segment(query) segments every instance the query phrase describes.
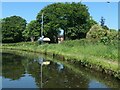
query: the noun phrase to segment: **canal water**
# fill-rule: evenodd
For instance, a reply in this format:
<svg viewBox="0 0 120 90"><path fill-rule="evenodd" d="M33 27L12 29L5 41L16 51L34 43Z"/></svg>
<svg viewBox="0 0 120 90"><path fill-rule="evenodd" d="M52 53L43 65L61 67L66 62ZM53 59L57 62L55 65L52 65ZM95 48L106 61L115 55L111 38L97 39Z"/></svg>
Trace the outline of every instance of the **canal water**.
<svg viewBox="0 0 120 90"><path fill-rule="evenodd" d="M2 55L2 76L1 75L2 79L2 88L89 88L107 88L111 89L115 88L119 88L120 82L120 80L118 80L114 78L111 76L106 75L99 72L93 71L82 66L78 63L74 63L74 65L72 62L60 60L49 56L49 57L46 56L41 54L35 53L30 53L23 51L17 51L3 50Z"/></svg>

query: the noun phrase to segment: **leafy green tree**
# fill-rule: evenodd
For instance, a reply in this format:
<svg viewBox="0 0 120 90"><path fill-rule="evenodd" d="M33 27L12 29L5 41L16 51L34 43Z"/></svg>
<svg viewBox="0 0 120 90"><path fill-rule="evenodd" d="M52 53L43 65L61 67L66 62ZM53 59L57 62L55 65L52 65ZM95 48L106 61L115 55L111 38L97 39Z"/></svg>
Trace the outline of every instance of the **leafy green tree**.
<svg viewBox="0 0 120 90"><path fill-rule="evenodd" d="M39 22L38 22L35 20L32 21L27 25L25 30L23 31L23 35L25 39L26 40L27 40L31 39L32 43L33 41L38 39L39 36L40 38L40 34L41 30L40 32L40 26Z"/></svg>
<svg viewBox="0 0 120 90"><path fill-rule="evenodd" d="M90 24L89 22L91 21L90 19L90 15L88 11L88 7L80 3L55 3L50 5L49 5L41 10L36 17L39 22L43 21L41 19L42 12L43 14L44 12L44 35L48 37L53 41L51 42L54 42L53 37L57 38L59 31L59 29L63 29L64 31L64 38L71 39L75 39L84 38L87 32L91 26L89 26L93 23Z"/></svg>
<svg viewBox="0 0 120 90"><path fill-rule="evenodd" d="M103 29L109 30L109 28L108 28L106 24L105 26L105 18L103 17L102 16L100 22Z"/></svg>
<svg viewBox="0 0 120 90"><path fill-rule="evenodd" d="M105 21L104 16L103 18L102 16L100 22L102 27L103 25L104 27Z"/></svg>
<svg viewBox="0 0 120 90"><path fill-rule="evenodd" d="M3 19L2 20L2 40L3 44L5 41L5 43L12 42L18 42L22 41L23 37L22 38L22 33L25 29L26 25L26 20L19 16L10 16L12 17L7 17Z"/></svg>

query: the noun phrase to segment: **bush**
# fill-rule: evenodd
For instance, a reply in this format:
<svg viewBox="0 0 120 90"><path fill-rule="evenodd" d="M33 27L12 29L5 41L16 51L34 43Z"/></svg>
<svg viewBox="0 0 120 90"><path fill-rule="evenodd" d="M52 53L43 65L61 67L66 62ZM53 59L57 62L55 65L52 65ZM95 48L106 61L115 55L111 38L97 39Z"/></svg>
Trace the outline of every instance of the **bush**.
<svg viewBox="0 0 120 90"><path fill-rule="evenodd" d="M90 39L93 40L91 39L98 40L99 40L103 37L107 36L108 30L103 29L100 25L96 24L95 25L94 24L88 32L86 36L86 38Z"/></svg>
<svg viewBox="0 0 120 90"><path fill-rule="evenodd" d="M110 40L118 40L118 31L114 30L110 30L109 34L107 35Z"/></svg>
<svg viewBox="0 0 120 90"><path fill-rule="evenodd" d="M103 42L101 43L107 44L111 44L109 43L114 44L118 44L118 38L119 40L118 31L110 29L110 30L103 29L102 26L95 24L97 25L93 25L89 31L86 36L86 38L91 40L92 41Z"/></svg>

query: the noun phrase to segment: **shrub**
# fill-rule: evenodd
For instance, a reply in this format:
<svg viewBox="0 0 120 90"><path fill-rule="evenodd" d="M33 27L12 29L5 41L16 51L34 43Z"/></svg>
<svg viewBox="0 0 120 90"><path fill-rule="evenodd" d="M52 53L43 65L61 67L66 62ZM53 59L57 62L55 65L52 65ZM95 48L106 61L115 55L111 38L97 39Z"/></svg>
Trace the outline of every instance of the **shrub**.
<svg viewBox="0 0 120 90"><path fill-rule="evenodd" d="M95 25L94 24L88 32L86 36L86 38L93 40L101 40L101 38L107 36L108 32L108 30L103 29L100 25L96 24Z"/></svg>
<svg viewBox="0 0 120 90"><path fill-rule="evenodd" d="M86 38L92 40L92 41L96 41L101 42L105 44L111 44L109 43L113 44L117 44L118 42L119 37L118 34L119 36L118 31L112 29L108 30L102 28L102 26L95 24L97 25L93 25L89 31L86 36Z"/></svg>

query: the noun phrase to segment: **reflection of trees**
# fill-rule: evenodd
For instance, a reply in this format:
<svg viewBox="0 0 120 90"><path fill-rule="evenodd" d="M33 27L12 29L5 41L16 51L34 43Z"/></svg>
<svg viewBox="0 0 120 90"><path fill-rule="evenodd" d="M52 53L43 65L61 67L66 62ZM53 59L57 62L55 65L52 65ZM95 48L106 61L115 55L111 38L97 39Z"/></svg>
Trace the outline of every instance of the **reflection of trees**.
<svg viewBox="0 0 120 90"><path fill-rule="evenodd" d="M0 76L2 76L2 54L0 49Z"/></svg>
<svg viewBox="0 0 120 90"><path fill-rule="evenodd" d="M47 67L46 69L48 71L49 75L49 77L48 75L49 79L47 83L46 82L45 87L47 87L54 88L52 87L59 88L69 88L82 87L80 88L86 87L84 88L88 87L88 82L90 82L86 79L88 78L80 77L82 76L75 73L69 69L65 67L64 66L64 70L60 72L59 72L57 68L59 66L55 63L52 63L49 67L49 71ZM47 72L42 72L45 73Z"/></svg>
<svg viewBox="0 0 120 90"><path fill-rule="evenodd" d="M22 59L22 57L18 55L7 53L2 53L2 76L6 77L4 78L9 78L13 80L16 80L20 78L24 73L24 68L21 61Z"/></svg>
<svg viewBox="0 0 120 90"><path fill-rule="evenodd" d="M40 70L40 66L38 62L36 60L39 58L34 58L36 57L32 58L33 59L28 61L29 64L27 66L27 71L30 75L31 73L31 76L35 78L35 81L37 86L41 85L41 79L40 72L41 74Z"/></svg>
<svg viewBox="0 0 120 90"><path fill-rule="evenodd" d="M42 76L43 88L70 88L68 87L75 88L87 88L90 81L88 80L91 79L96 79L96 80L101 82L109 87L117 87L117 85L118 85L116 80L110 78L106 78L107 76L100 74L92 72L90 72L89 68L88 70L83 67L80 67L80 65L77 65L72 63L64 62L57 63L55 62L59 62L57 60L53 60L54 62L51 61L49 65L47 66L43 65L42 68L43 73ZM17 54L18 55L7 53L3 53L3 63L2 61L3 66L2 68L3 74L2 74L5 78L9 78L13 80L19 79L23 75L26 70L27 72L25 73L31 74L32 77L35 78L36 85L39 87L41 87L41 67L39 63L38 62L40 58L37 57L39 56L35 54L31 54L23 53L23 55L19 54L21 55ZM50 58L44 57L47 58L47 62ZM65 66L62 65L62 63L64 63ZM107 81L112 81L113 80L113 82L109 82ZM27 56L24 58L22 57ZM94 75L92 74L94 73Z"/></svg>
<svg viewBox="0 0 120 90"><path fill-rule="evenodd" d="M64 70L59 71L58 67L60 66L56 63L52 62L51 61L50 65L47 66L43 65L42 68L43 73L42 76L43 88L63 88L67 87L65 88L73 87L71 88L78 87L82 87L80 88L86 87L84 88L88 87L88 81L89 83L88 79L81 77L81 75L76 74L76 76L74 72L70 72L72 71L70 70L65 67ZM39 64L36 62L29 64L28 69L28 73L31 74L32 74L32 75L35 79L35 81L38 87L41 87L41 75L40 77L41 73L41 68L40 64Z"/></svg>
<svg viewBox="0 0 120 90"><path fill-rule="evenodd" d="M77 69L78 74L80 72L84 73L83 74L85 78L86 77L90 79L92 79L88 82L90 83L91 80L93 80L97 81L106 86L106 87L113 88L118 88L120 85L119 83L120 81L116 79L111 76L109 76L105 74L101 73L98 71L99 72L92 70L88 69L90 68L85 68L85 67L78 65L80 64L75 64L71 63L72 67L75 67L73 68ZM70 66L70 63L69 64ZM78 70L79 70L79 71L78 72Z"/></svg>

